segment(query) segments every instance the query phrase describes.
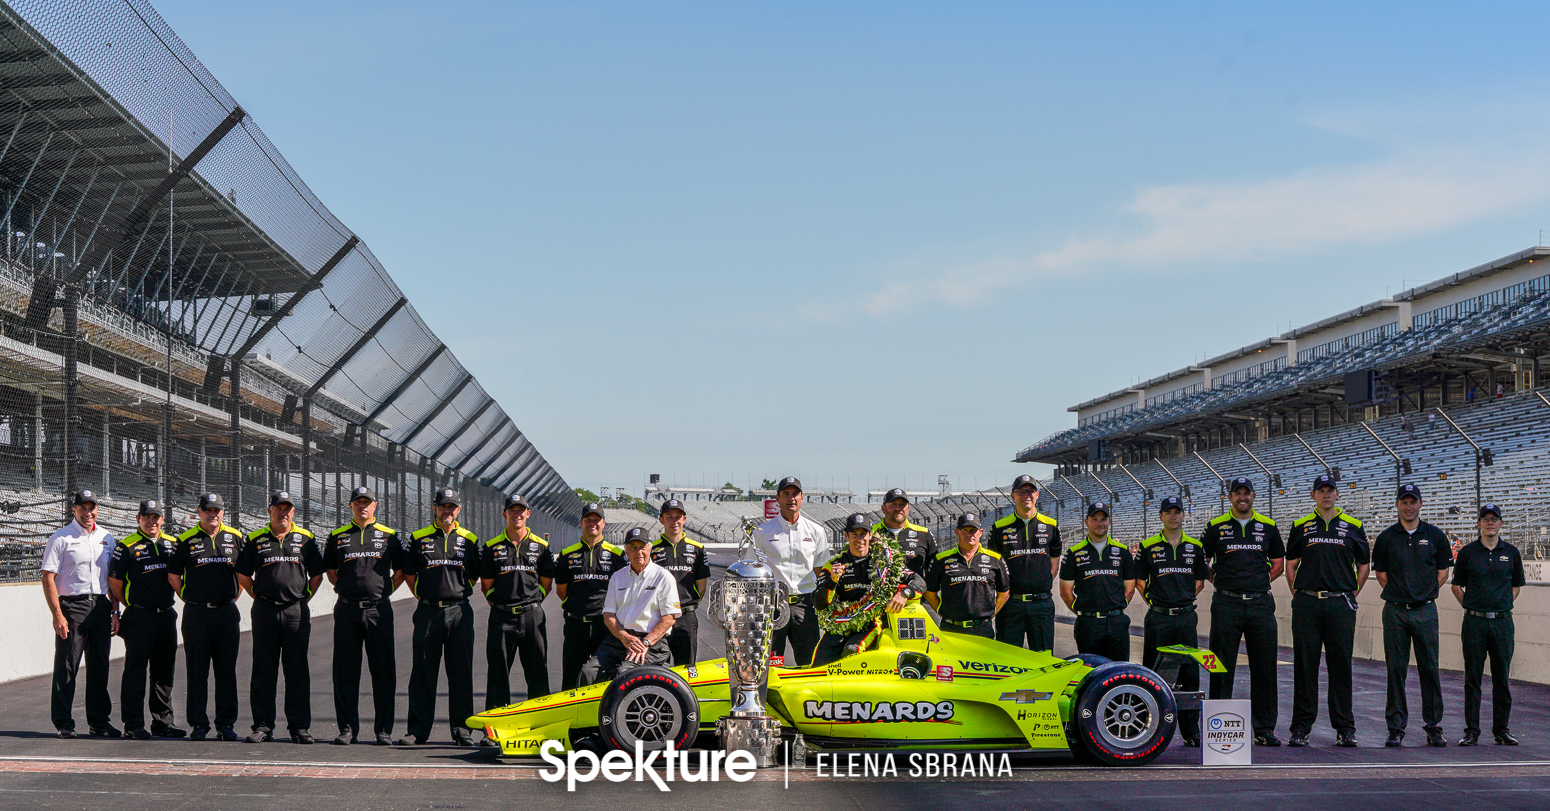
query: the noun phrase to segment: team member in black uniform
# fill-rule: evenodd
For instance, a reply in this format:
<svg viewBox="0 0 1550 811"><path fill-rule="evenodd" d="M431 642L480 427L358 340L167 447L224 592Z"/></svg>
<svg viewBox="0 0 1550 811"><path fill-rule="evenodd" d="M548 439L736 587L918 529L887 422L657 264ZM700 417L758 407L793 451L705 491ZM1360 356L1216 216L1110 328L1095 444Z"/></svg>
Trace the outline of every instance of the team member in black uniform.
<svg viewBox="0 0 1550 811"><path fill-rule="evenodd" d="M578 686L583 667L609 633L603 621L602 610L609 579L613 573L627 564L623 550L602 540L606 522L599 504L590 502L584 505L580 523L582 534L580 540L564 548L556 558L555 588L565 614L561 690L571 690Z"/></svg>
<svg viewBox="0 0 1550 811"><path fill-rule="evenodd" d="M1502 521L1501 512L1495 504L1486 503L1479 508L1477 526L1481 537L1458 551L1451 591L1464 609L1461 639L1465 664L1465 707L1466 729L1459 746L1477 746L1481 732L1479 719L1484 664L1489 657L1493 684L1493 736L1498 745L1517 745L1518 741L1510 733L1509 720L1512 701L1510 692L1509 675L1515 644L1515 628L1512 612L1514 602L1526 580L1519 549L1499 537Z"/></svg>
<svg viewBox="0 0 1550 811"><path fill-rule="evenodd" d="M1034 650L1053 651L1055 614L1051 592L1063 553L1057 521L1036 511L1039 492L1037 480L1029 475L1020 475L1013 481L1011 494L1013 513L995 521L986 542L987 548L1001 555L1011 575L1011 594L1008 605L997 615L997 640Z"/></svg>
<svg viewBox="0 0 1550 811"><path fill-rule="evenodd" d="M371 489L357 486L351 496L352 522L331 532L323 551L324 568L337 596L334 612L332 675L338 734L333 744L346 745L355 742L360 734L359 693L363 648L371 676L374 706L374 732L377 745L392 745L396 694L396 662L394 652L394 619L390 597L403 578L393 572L400 550L397 532L375 520L377 502Z"/></svg>
<svg viewBox="0 0 1550 811"><path fill-rule="evenodd" d="M1293 587L1292 613L1294 660L1294 697L1289 746L1307 746L1316 711L1321 650L1329 672L1328 708L1338 747L1357 746L1352 703L1352 659L1358 595L1369 574L1370 552L1361 522L1335 506L1339 492L1332 475L1317 476L1312 488L1316 511L1294 522L1286 550L1288 583Z"/></svg>
<svg viewBox="0 0 1550 811"><path fill-rule="evenodd" d="M1074 635L1079 652L1100 655L1114 661L1129 661L1130 649L1129 619L1124 610L1133 596L1137 574L1132 556L1127 546L1109 537L1110 516L1108 503L1094 502L1088 506L1085 519L1086 537L1066 550L1059 572L1061 598L1076 615Z"/></svg>
<svg viewBox="0 0 1550 811"><path fill-rule="evenodd" d="M138 530L119 541L113 550L108 573L109 590L116 601L126 605L118 630L126 645L121 692L121 710L125 736L134 739L148 739L152 737L183 737L187 731L175 727L171 701L178 643L173 589L166 575L177 539L163 532L163 508L158 500L141 501L137 515ZM151 682L150 707L152 717L151 730L145 729L146 681L148 668Z"/></svg>
<svg viewBox="0 0 1550 811"><path fill-rule="evenodd" d="M651 551L652 561L670 572L678 584L682 614L678 616L668 633L667 642L674 666L693 666L697 660L698 624L697 605L703 595L710 573L706 552L702 544L684 534L686 511L682 502L676 499L668 499L660 509L660 520L664 529L663 533L653 544Z"/></svg>
<svg viewBox="0 0 1550 811"><path fill-rule="evenodd" d="M277 491L271 495L268 509L270 520L266 526L249 534L237 559L238 584L255 599L251 610L253 653L250 694L253 718L252 733L245 739L249 743L270 742L276 721L276 690L282 662L285 680L285 711L290 739L297 744L314 744L310 729L311 715L308 652L310 640L310 601L322 579L323 560L312 533L294 523L294 505L287 491Z"/></svg>
<svg viewBox="0 0 1550 811"><path fill-rule="evenodd" d="M939 613L942 630L994 638L993 619L1008 600L1010 576L1004 562L999 555L981 547L982 527L977 513L965 513L957 519L955 530L957 545L953 548L938 552L933 566L925 579L925 602Z"/></svg>
<svg viewBox="0 0 1550 811"><path fill-rule="evenodd" d="M441 489L434 498L434 524L413 533L403 550L399 570L419 602L413 617L413 661L409 686L407 733L396 744L406 746L423 744L429 737L434 720L438 684L443 655L448 683L449 721L454 742L459 746L474 747L473 735L463 724L474 714L472 692L472 663L474 640L473 612L468 600L478 573L478 537L457 524L461 501L453 489Z"/></svg>
<svg viewBox="0 0 1550 811"><path fill-rule="evenodd" d="M1252 725L1256 746L1275 747L1282 744L1274 732L1278 717L1276 672L1278 628L1270 582L1282 575L1285 553L1282 537L1273 519L1254 510L1255 494L1252 480L1240 477L1231 482L1229 496L1231 511L1210 521L1200 540L1212 567L1213 586L1209 646L1227 672L1210 674L1210 698L1232 699L1240 640L1246 644L1251 684Z"/></svg>
<svg viewBox="0 0 1550 811"><path fill-rule="evenodd" d="M871 544L891 542L892 538L882 537L875 538L864 514L856 513L847 518L844 530L847 546L845 551L829 560L819 569L815 589L815 607L824 609L836 602L851 604L868 597L873 592ZM865 649L878 630L879 621L875 619L860 628L847 633L832 633L825 631L815 651L813 666L820 666L836 661L851 652ZM924 580L906 565L899 583L886 585L892 590L884 610L889 613L897 613L913 598L921 594L924 589Z"/></svg>
<svg viewBox="0 0 1550 811"><path fill-rule="evenodd" d="M238 591L236 560L244 540L238 530L223 523L224 502L218 494L208 492L199 498L197 525L179 535L169 568L168 581L184 601L182 632L188 680L186 713L192 740L204 740L212 726L207 711L207 684L213 669L215 684L215 727L221 741L238 741L234 728L238 712L236 669L240 637L240 615L235 603Z"/></svg>
<svg viewBox="0 0 1550 811"><path fill-rule="evenodd" d="M504 502L505 532L484 543L480 556L481 589L490 607L487 631L487 677L486 710L511 704L510 673L513 662L520 655L526 683L527 699L549 694L546 623L542 603L550 590L555 572L554 562L547 541L526 526L530 507L521 495L508 495ZM482 743L496 745L487 738Z"/></svg>
<svg viewBox="0 0 1550 811"><path fill-rule="evenodd" d="M1143 541L1135 563L1136 583L1149 607L1144 622L1143 666L1153 668L1158 658L1157 647L1180 644L1192 647L1198 645L1198 618L1195 605L1196 598L1210 575L1203 547L1198 540L1184 534L1182 528L1185 514L1182 501L1175 497L1165 497L1160 504L1161 533ZM1180 712L1180 725L1185 746L1193 748L1199 747L1199 711ZM1199 669L1191 662L1180 671L1180 684L1185 691L1198 690Z"/></svg>
<svg viewBox="0 0 1550 811"><path fill-rule="evenodd" d="M1399 521L1379 534L1372 546L1372 567L1383 590L1384 609L1382 616L1387 674L1386 720L1390 731L1386 746L1401 747L1409 715L1405 691L1412 645L1415 650L1422 700L1422 713L1428 744L1435 747L1447 746L1441 728L1443 705L1439 674L1439 625L1435 600L1453 565L1451 546L1445 532L1419 518L1422 503L1420 489L1412 483L1401 486L1396 496Z"/></svg>
<svg viewBox="0 0 1550 811"><path fill-rule="evenodd" d="M871 527L873 536L887 536L898 544L906 555L906 567L923 579L938 552L934 538L927 528L909 521L910 505L906 492L898 487L886 491L881 511L884 518Z"/></svg>

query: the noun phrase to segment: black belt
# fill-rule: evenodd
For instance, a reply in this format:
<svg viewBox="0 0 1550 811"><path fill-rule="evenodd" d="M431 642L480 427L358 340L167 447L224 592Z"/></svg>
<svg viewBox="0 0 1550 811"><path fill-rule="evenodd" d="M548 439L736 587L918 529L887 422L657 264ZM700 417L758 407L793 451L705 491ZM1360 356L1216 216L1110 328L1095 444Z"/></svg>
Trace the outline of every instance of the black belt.
<svg viewBox="0 0 1550 811"><path fill-rule="evenodd" d="M1171 616L1196 611L1195 606L1191 605L1192 606L1174 607L1150 606L1148 612Z"/></svg>
<svg viewBox="0 0 1550 811"><path fill-rule="evenodd" d="M458 598L450 600L439 601L427 600L423 599L419 600L420 605L433 608L442 608L451 607L466 602L468 598Z"/></svg>
<svg viewBox="0 0 1550 811"><path fill-rule="evenodd" d="M174 610L174 606L170 606L162 608L157 608L138 605L131 605L126 608L157 613L162 613Z"/></svg>
<svg viewBox="0 0 1550 811"><path fill-rule="evenodd" d="M1402 609L1412 610L1424 607L1433 603L1433 599L1412 603L1404 603L1393 601L1388 601L1391 606Z"/></svg>
<svg viewBox="0 0 1550 811"><path fill-rule="evenodd" d="M985 618L969 620L959 621L945 619L941 620L943 625L954 626L967 629L984 625L990 622L992 618Z"/></svg>
<svg viewBox="0 0 1550 811"><path fill-rule="evenodd" d="M514 615L522 615L533 609L538 607L539 603L530 603L517 606L492 606L492 610L497 610Z"/></svg>
<svg viewBox="0 0 1550 811"><path fill-rule="evenodd" d="M1465 614L1471 616L1479 617L1489 619L1510 618L1512 613L1510 610L1498 612L1483 612L1474 610L1466 609Z"/></svg>
<svg viewBox="0 0 1550 811"><path fill-rule="evenodd" d="M788 597L788 603L793 605L805 602L810 601L812 597L812 592L802 594L790 594Z"/></svg>
<svg viewBox="0 0 1550 811"><path fill-rule="evenodd" d="M58 598L62 601L70 601L74 602L101 599L106 599L106 595L92 594L87 594L83 595L62 595Z"/></svg>
<svg viewBox="0 0 1550 811"><path fill-rule="evenodd" d="M1029 593L1027 594L1011 594L1010 599L1014 601L1025 602L1031 602L1046 601L1051 599L1050 593Z"/></svg>
<svg viewBox="0 0 1550 811"><path fill-rule="evenodd" d="M209 603L193 601L185 601L186 606L200 607L215 610L224 608L233 604L234 600L222 603Z"/></svg>
<svg viewBox="0 0 1550 811"><path fill-rule="evenodd" d="M1122 609L1118 611L1100 612L1080 611L1073 612L1079 617L1103 619L1119 616L1125 613Z"/></svg>
<svg viewBox="0 0 1550 811"><path fill-rule="evenodd" d="M1269 592L1247 593L1236 592L1225 590L1217 590L1216 594L1245 601L1257 599L1269 595Z"/></svg>
<svg viewBox="0 0 1550 811"><path fill-rule="evenodd" d="M1298 589L1297 593L1314 597L1318 599L1326 599L1339 597L1346 598L1354 596L1351 592L1343 591L1322 591L1303 589Z"/></svg>
<svg viewBox="0 0 1550 811"><path fill-rule="evenodd" d="M340 598L338 603L344 605L352 606L359 609L368 609L380 606L384 601L383 599L359 601Z"/></svg>
<svg viewBox="0 0 1550 811"><path fill-rule="evenodd" d="M574 621L584 623L595 623L602 622L603 618L601 614L595 615L577 615L567 613L565 616L566 621Z"/></svg>
<svg viewBox="0 0 1550 811"><path fill-rule="evenodd" d="M303 602L303 598L299 598L286 602L282 602L270 599L266 597L255 597L257 599L281 609L287 608L297 604Z"/></svg>

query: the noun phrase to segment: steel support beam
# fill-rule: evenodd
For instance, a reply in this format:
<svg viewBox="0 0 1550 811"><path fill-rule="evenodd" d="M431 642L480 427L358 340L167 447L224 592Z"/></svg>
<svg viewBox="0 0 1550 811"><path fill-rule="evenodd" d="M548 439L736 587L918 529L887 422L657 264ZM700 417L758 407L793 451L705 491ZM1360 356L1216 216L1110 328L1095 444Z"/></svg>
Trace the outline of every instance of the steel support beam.
<svg viewBox="0 0 1550 811"><path fill-rule="evenodd" d="M450 434L442 445L435 452L429 455L434 459L440 460L443 454L449 449L459 436L477 421L495 402L494 398L487 395L486 401L454 431Z"/></svg>
<svg viewBox="0 0 1550 811"><path fill-rule="evenodd" d="M428 416L424 419L402 440L402 444L407 446L449 406L473 380L473 376L465 371L465 376L453 389L432 411Z"/></svg>
<svg viewBox="0 0 1550 811"><path fill-rule="evenodd" d="M478 481L487 468L497 459L510 448L512 444L522 437L522 433L513 426L513 435L507 440L491 455L489 459L470 474L470 478ZM466 464L473 459L479 448L477 448L465 458L463 464ZM480 443L480 447L484 446L489 440Z"/></svg>
<svg viewBox="0 0 1550 811"><path fill-rule="evenodd" d="M493 477L492 487L503 491L508 487L515 483L517 478L531 461L534 457L541 458L535 447L529 444L526 449L522 450Z"/></svg>
<svg viewBox="0 0 1550 811"><path fill-rule="evenodd" d="M435 350L411 372L405 378L365 419L365 424L368 426L379 417L401 396L405 393L410 386L426 372L429 368L446 350L445 344L439 344Z"/></svg>
<svg viewBox="0 0 1550 811"><path fill-rule="evenodd" d="M359 339L336 360L334 364L319 377L303 396L304 399L310 399L362 349L407 303L407 298L401 296L372 326L363 333Z"/></svg>

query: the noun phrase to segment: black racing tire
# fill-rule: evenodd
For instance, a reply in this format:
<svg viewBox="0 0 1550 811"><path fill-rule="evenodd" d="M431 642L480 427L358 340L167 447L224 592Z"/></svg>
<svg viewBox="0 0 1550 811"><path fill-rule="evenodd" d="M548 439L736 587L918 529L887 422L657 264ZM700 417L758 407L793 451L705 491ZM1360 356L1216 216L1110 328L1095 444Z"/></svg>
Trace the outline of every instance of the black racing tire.
<svg viewBox="0 0 1550 811"><path fill-rule="evenodd" d="M1175 734L1177 726L1177 706L1171 690L1155 672L1132 663L1112 662L1093 669L1078 689L1077 698L1072 707L1072 750L1080 748L1095 761L1106 766L1139 766L1150 762L1165 750Z"/></svg>
<svg viewBox="0 0 1550 811"><path fill-rule="evenodd" d="M637 740L645 751L663 750L670 743L679 751L689 748L699 734L700 714L697 698L688 684L681 676L665 667L647 665L635 667L616 677L604 691L599 703L599 734L608 748L634 752Z"/></svg>
<svg viewBox="0 0 1550 811"><path fill-rule="evenodd" d="M1112 660L1097 654L1085 653L1080 653L1066 658L1069 660L1077 661L1089 667L1096 668L1102 665L1110 663Z"/></svg>

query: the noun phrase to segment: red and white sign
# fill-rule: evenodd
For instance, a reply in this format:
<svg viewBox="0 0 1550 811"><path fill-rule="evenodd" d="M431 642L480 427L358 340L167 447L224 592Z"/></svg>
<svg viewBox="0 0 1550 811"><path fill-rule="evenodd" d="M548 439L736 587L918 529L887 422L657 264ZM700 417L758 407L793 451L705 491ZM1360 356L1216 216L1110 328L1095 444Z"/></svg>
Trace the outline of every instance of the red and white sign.
<svg viewBox="0 0 1550 811"><path fill-rule="evenodd" d="M940 682L952 682L954 679L954 672L951 666L946 664L937 666L935 674L936 680Z"/></svg>
<svg viewBox="0 0 1550 811"><path fill-rule="evenodd" d="M764 518L771 519L779 515L779 507L776 499L764 499Z"/></svg>

